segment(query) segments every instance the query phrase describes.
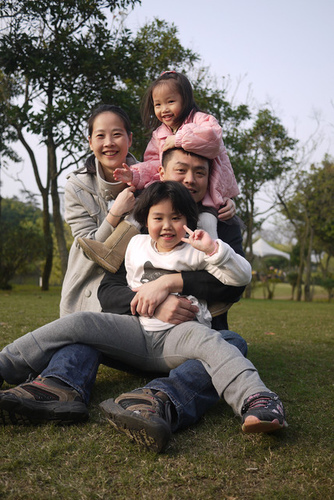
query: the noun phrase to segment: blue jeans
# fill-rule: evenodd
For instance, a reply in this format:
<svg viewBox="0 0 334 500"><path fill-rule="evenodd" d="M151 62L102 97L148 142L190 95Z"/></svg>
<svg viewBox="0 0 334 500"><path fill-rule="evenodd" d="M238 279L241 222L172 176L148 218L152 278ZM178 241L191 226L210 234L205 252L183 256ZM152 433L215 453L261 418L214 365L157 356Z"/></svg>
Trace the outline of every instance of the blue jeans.
<svg viewBox="0 0 334 500"><path fill-rule="evenodd" d="M211 379L200 361L194 360L189 360L169 372L169 376L153 380L145 387L164 392L170 399L174 405L175 411L172 427L174 432L179 429L187 427L195 422L211 407L218 401L219 397L211 382ZM91 391L95 381L99 364L101 363L118 368L126 369L125 365L119 366L108 362L108 359L92 347L81 344L71 344L60 349L54 354L46 369L40 374L44 377L55 377L68 384L79 392L86 404L88 404ZM224 339L238 348L245 357L247 353L247 343L239 334L224 329L221 334Z"/></svg>

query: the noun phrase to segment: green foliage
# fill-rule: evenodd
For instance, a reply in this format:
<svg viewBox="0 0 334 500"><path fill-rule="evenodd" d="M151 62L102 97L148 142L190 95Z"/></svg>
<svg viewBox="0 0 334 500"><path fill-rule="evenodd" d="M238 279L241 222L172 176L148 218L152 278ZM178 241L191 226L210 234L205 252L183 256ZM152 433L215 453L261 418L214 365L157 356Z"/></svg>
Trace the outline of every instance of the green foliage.
<svg viewBox="0 0 334 500"><path fill-rule="evenodd" d="M41 262L44 253L41 211L32 202L26 203L20 202L16 198L10 199L2 198L0 225L1 233L0 256L0 289L6 289L10 288L9 283L17 273L28 273L34 271Z"/></svg>
<svg viewBox="0 0 334 500"><path fill-rule="evenodd" d="M74 0L70 2L36 0L4 0L0 6L0 17L6 25L0 36L0 74L2 86L0 93L0 108L3 118L0 122L0 146L5 156L14 155L9 145L15 139L21 141L29 154L37 184L43 197L45 249L47 249L45 279L50 275L52 262L50 224L48 219L48 193L52 194L54 224L62 271L66 268L67 257L66 242L59 207L57 180L62 170L78 165L88 152L86 122L92 107L102 102L118 104L127 111L132 120L134 136L132 151L140 161L149 138L142 127L139 109L142 98L149 83L165 70L173 69L187 73L192 82L196 99L202 109L214 115L222 125L224 138L241 191L238 203L238 212L247 224L247 246L251 247L251 239L254 229L261 226L262 220L255 221L254 197L263 184L278 177L291 166L291 153L295 142L290 138L277 118L267 109L261 110L254 116L246 104L235 106L227 99L225 90L217 89L206 68L197 66L199 55L182 46L176 26L158 19L142 27L134 37L128 29L123 29L118 9L134 5L137 0ZM26 138L28 132L36 136L47 151L45 163L39 164ZM41 173L47 163L47 183L43 185ZM108 24L108 15L112 11L114 22Z"/></svg>
<svg viewBox="0 0 334 500"><path fill-rule="evenodd" d="M307 210L309 214L311 224L314 228L315 238L314 246L321 251L325 251L329 256L334 256L334 199L333 195L334 191L334 160L326 155L321 166L312 166L311 172L306 186L305 193L307 201Z"/></svg>
<svg viewBox="0 0 334 500"><path fill-rule="evenodd" d="M334 276L332 275L330 275L326 277L321 279L320 284L327 292L328 294L328 301L330 302L333 295L334 285Z"/></svg>
<svg viewBox="0 0 334 500"><path fill-rule="evenodd" d="M0 17L4 26L0 38L0 67L8 92L0 93L0 107L5 116L5 123L12 135L6 135L5 140L20 140L29 155L38 187L42 195L44 216L45 262L43 273L43 288L47 290L52 264L51 226L49 212L49 193L52 199L54 224L63 275L66 269L68 256L60 208L58 189L58 176L62 170L76 164L87 153L86 127L84 123L92 106L103 100L105 89L117 99L117 90L122 82L134 69L129 53L131 46L129 33L125 31L118 35L117 30L110 32L107 15L114 10L134 5L137 0L72 0L68 2L39 0L32 2L28 0L4 0L0 5ZM46 149L46 164L47 168L46 183L42 182L42 173L45 165L41 160L41 166L29 141L27 133L33 134ZM4 154L11 154L11 149L2 148Z"/></svg>
<svg viewBox="0 0 334 500"><path fill-rule="evenodd" d="M58 0L47 2L41 0L33 1L2 1L0 15L8 24L0 40L0 65L9 82L15 81L17 86L15 94L25 96L25 101L16 104L8 99L5 100L9 121L16 130L25 129L41 137L41 141L47 145L51 135L56 147L61 146L64 151L73 149L73 145L82 148L80 132L82 120L88 114L90 107L101 99L101 88L113 89L117 88L117 81L126 77L134 66L130 62L128 53L129 37L126 32L118 39L116 33L112 33L108 30L106 13L120 6L124 7L136 3L136 0L110 1L83 1L62 2Z"/></svg>
<svg viewBox="0 0 334 500"><path fill-rule="evenodd" d="M118 92L117 99L117 103L123 107L128 113L131 119L133 132L133 142L132 151L137 158L141 160L150 137L151 132L143 129L140 113L140 109L142 101L148 87L163 71L170 70L175 70L188 74L193 68L195 63L199 60L199 56L189 49L184 48L180 41L177 27L172 23L170 24L165 21L156 18L149 24L147 24L140 28L131 43L131 52L130 57L132 62L132 66L137 69L123 80L123 85Z"/></svg>
<svg viewBox="0 0 334 500"><path fill-rule="evenodd" d="M90 419L86 424L74 426L7 426L0 429L1 456L0 465L0 497L10 500L24 499L47 500L51 498L132 500L157 497L163 500L216 499L242 499L257 500L271 498L286 500L332 498L332 472L332 396L328 382L333 379L333 305L325 303L297 303L284 300L241 300L228 312L231 329L242 334L249 344L249 358L259 370L261 377L268 386L279 393L286 407L289 426L284 432L271 435L244 435L240 429L240 421L222 401L205 414L196 425L174 434L165 454L157 455L140 450L112 428L102 417L97 405L103 400L147 383L153 376L135 376L100 366L89 407ZM32 290L16 288L11 292L0 292L0 336L2 347L21 335L58 317L59 292L52 290L44 295L36 288Z"/></svg>
<svg viewBox="0 0 334 500"><path fill-rule="evenodd" d="M312 252L318 254L320 265L324 280L329 272L331 260L334 256L334 200L333 196L334 188L334 161L326 155L321 165L312 165L310 171L303 171L299 174L296 189L290 198L285 199L281 194L280 199L282 206L282 212L294 226L297 243L293 249L291 263L299 265L299 280L301 285L302 274L305 266L306 271L305 286L310 290L311 271L311 258Z"/></svg>
<svg viewBox="0 0 334 500"><path fill-rule="evenodd" d="M253 224L256 216L255 207L255 196L263 186L267 182L275 180L285 172L292 168L294 160L293 154L296 141L288 136L287 132L278 118L273 115L268 109L263 109L258 111L254 121L248 127L241 131L232 156L232 162L241 193L241 195L238 199L238 209L247 227L246 247L250 248L250 254L252 247Z"/></svg>

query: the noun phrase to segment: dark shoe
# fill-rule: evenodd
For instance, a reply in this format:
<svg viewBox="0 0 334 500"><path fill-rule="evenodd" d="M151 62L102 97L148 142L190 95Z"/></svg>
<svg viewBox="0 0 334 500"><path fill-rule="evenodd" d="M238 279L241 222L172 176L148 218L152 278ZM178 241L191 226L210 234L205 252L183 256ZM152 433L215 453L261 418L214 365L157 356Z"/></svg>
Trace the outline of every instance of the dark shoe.
<svg viewBox="0 0 334 500"><path fill-rule="evenodd" d="M86 421L89 416L87 407L83 402L81 397L77 391L59 381L59 383L54 379L39 377L34 380L20 385L14 388L0 392L0 421L3 425L10 424L38 424L52 422L63 424L77 423Z"/></svg>
<svg viewBox="0 0 334 500"><path fill-rule="evenodd" d="M128 222L124 220L116 227L114 231L107 239L104 243L88 238L78 238L78 242L87 256L96 263L111 273L116 273L120 267L124 259L126 249L131 238L139 233L138 229Z"/></svg>
<svg viewBox="0 0 334 500"><path fill-rule="evenodd" d="M171 403L165 394L159 392L155 393L149 389L138 389L128 393L121 394L116 400L111 399L104 401L99 405L105 414L109 422L120 432L125 434L132 440L141 446L148 450L160 453L165 449L171 436Z"/></svg>
<svg viewBox="0 0 334 500"><path fill-rule="evenodd" d="M243 425L242 426L242 430L246 433L266 433L278 430L288 426L287 422L285 420L285 414L283 406L279 398L275 393L267 392L260 392L249 397L245 400L241 412Z"/></svg>

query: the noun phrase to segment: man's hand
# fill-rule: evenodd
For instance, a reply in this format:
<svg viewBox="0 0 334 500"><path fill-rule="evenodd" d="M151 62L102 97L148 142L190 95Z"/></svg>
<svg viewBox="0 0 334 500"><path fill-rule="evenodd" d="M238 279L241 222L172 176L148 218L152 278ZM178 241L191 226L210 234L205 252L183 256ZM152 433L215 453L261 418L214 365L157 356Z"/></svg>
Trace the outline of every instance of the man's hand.
<svg viewBox="0 0 334 500"><path fill-rule="evenodd" d="M218 210L218 219L222 221L227 220L233 217L236 213L236 207L234 202L232 199L228 199L225 205Z"/></svg>
<svg viewBox="0 0 334 500"><path fill-rule="evenodd" d="M155 313L155 317L160 320L164 322L171 323L176 325L188 321L194 321L195 315L198 311L198 307L191 304L191 303L187 298L178 296L171 294L156 308Z"/></svg>

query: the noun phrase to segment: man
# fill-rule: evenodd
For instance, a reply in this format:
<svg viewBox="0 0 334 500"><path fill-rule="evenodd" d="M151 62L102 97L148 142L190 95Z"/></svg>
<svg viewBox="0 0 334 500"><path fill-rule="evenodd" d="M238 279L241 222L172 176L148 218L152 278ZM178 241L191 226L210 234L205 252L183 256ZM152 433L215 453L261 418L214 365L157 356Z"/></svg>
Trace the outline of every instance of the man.
<svg viewBox="0 0 334 500"><path fill-rule="evenodd" d="M0 394L0 409L2 409L3 421L17 423L19 419L31 422L41 422L52 421L69 422L82 421L88 418L87 405L91 389L94 383L100 361L109 362L89 346L72 345L59 350L53 357L48 366L37 379ZM168 441L171 432L196 422L204 412L218 400L218 396L211 383L211 379L200 362L192 360L171 371L169 376L152 381L146 387L120 396L115 402L122 414L121 423L116 425L121 430L132 426L129 432L137 441L138 414L146 423L145 436L140 443L156 451L161 451ZM202 200L206 192L209 179L209 160L190 153L177 149L165 153L160 173L162 180L175 180L183 183L191 192L197 203ZM238 300L245 287L227 287L203 270L172 275L182 295L194 295L207 300L209 304L219 301L231 303ZM136 294L126 287L124 268L114 275L109 275L108 287L101 286L99 296L104 311L130 314L129 304ZM176 324L193 319L195 310L186 299L170 295L163 304L156 309L155 314L158 318ZM240 228L236 222L228 224L219 222L218 226L219 236L233 247L237 253L242 253ZM213 329L223 329L223 338L235 345L245 354L247 350L246 342L235 333L227 331L227 318L226 314L213 318ZM139 290L137 297L138 301L137 311L144 315L148 300ZM114 415L109 413L110 404L105 402L100 406L114 422Z"/></svg>

